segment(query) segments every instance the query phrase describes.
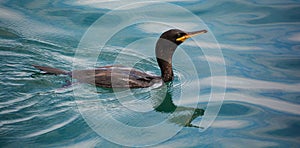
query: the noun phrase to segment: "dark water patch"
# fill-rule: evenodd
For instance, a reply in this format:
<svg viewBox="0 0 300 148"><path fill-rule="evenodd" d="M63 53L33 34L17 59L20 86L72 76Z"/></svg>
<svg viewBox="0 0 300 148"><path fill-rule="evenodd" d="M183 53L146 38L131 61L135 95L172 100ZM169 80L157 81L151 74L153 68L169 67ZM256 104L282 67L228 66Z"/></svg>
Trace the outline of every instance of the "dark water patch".
<svg viewBox="0 0 300 148"><path fill-rule="evenodd" d="M0 27L0 38L11 39L17 39L21 37L14 31L6 28L4 28Z"/></svg>
<svg viewBox="0 0 300 148"><path fill-rule="evenodd" d="M260 18L255 20L247 21L251 24L269 24L274 23L291 22L299 22L300 18L300 12L298 11L300 7L300 6L295 5L294 8L288 8L290 7L284 8L284 7L280 9L268 8L262 10L268 12L268 15L262 18Z"/></svg>
<svg viewBox="0 0 300 148"><path fill-rule="evenodd" d="M286 125L287 127L280 129L275 130L267 132L267 134L274 136L282 137L286 137L290 138L292 137L296 138L300 138L300 134L297 132L295 132L300 130L300 126L299 121L297 121L295 122L289 123Z"/></svg>
<svg viewBox="0 0 300 148"><path fill-rule="evenodd" d="M256 108L252 106L241 103L231 102L225 102L224 104L223 102L221 109L219 113L219 116L224 117L222 116L229 117L237 117L237 116L241 117L250 116L256 113Z"/></svg>

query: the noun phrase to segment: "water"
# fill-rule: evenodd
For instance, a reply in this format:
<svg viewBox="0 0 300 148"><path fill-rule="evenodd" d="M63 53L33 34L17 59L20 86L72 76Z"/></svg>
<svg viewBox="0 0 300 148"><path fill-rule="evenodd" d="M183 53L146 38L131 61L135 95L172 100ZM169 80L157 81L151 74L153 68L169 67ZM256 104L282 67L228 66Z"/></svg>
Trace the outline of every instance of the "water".
<svg viewBox="0 0 300 148"><path fill-rule="evenodd" d="M176 77L166 97L169 102L165 103L163 107L153 110L153 106L140 106L147 102L154 103L161 98L159 92L164 89L155 90L145 89L132 90L133 94L140 99L136 100L130 97L116 98L110 89L97 88L84 84L76 84L71 87L67 85L70 80L67 76L42 75L30 65L35 64L46 65L67 70L71 70L77 47L86 30L101 16L115 8L135 1L110 2L62 1L2 1L0 8L0 54L1 58L0 79L1 90L0 111L0 147L114 147L122 146L99 136L89 121L89 117L83 115L90 113L92 118L98 111L102 118L93 120L98 121L101 129L115 132L113 125L107 124L109 115L121 122L134 127L144 127L162 122L168 118L167 126L173 129L182 129L176 135L159 144L153 146L160 147L294 147L299 146L300 82L300 32L299 28L300 20L299 1L196 1L192 1L168 1L185 8L201 18L215 36L221 48L226 64L227 77L223 75L215 75L211 77L210 63L218 64L222 63L222 58L217 56L207 56L200 50L194 50L193 41L187 41L180 47L191 50L186 52L196 67L198 79L201 85L200 100L194 99L187 93L180 93L183 88L193 87L195 79L192 74L192 69L187 69L186 60L182 61L183 50L178 50L174 56L177 60L174 64ZM142 39L146 36L157 38L160 33L159 29L147 24L140 26L132 26L119 33L110 41L97 61L97 66L113 64L117 56L122 55L119 64L128 64L137 59L142 59L134 67L155 74L160 74L152 50L155 40L144 42L140 41L145 45L147 56L143 57L131 49L137 46L131 42ZM210 82L212 78L218 82L227 78L226 95L218 116L210 128L201 133L197 127L183 127L182 120L187 116L192 115L195 108L206 108L207 100L211 92ZM88 55L79 58L81 63L89 66L93 63ZM172 114L166 110L171 110L174 104L185 113ZM200 114L196 114L191 124L197 125L202 118ZM218 48L216 44L199 42L202 47ZM180 16L175 10L170 10L169 17ZM123 46L133 47L125 53L120 53ZM216 88L220 89L224 88L222 83L215 83ZM85 105L90 105L89 112L82 111ZM156 100L148 100L151 95L158 96ZM183 100L179 99L181 95L188 95ZM134 136L135 133L124 133L128 136ZM109 114L102 112L103 108L107 110ZM221 93L213 94L222 97ZM145 111L138 114L134 111ZM77 103L83 103L82 108ZM188 26L192 23L184 22Z"/></svg>

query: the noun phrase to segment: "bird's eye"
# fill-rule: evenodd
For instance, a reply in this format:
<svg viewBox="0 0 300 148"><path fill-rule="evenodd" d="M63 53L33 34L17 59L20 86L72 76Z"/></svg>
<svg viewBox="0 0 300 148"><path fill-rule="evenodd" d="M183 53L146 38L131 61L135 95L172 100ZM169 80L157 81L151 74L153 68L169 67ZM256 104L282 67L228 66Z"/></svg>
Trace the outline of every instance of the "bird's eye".
<svg viewBox="0 0 300 148"><path fill-rule="evenodd" d="M177 33L177 38L181 37L183 35L181 33Z"/></svg>

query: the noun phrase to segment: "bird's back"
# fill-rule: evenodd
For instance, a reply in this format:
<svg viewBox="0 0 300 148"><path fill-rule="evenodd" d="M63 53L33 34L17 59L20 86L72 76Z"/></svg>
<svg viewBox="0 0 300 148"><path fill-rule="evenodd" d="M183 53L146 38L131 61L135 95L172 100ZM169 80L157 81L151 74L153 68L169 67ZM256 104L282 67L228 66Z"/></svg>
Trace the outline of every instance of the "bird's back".
<svg viewBox="0 0 300 148"><path fill-rule="evenodd" d="M103 67L99 67L95 69L81 70L76 70L71 73L72 77L76 79L80 82L88 83L91 84L102 87L111 88L141 88L150 87L155 84L158 83L162 83L162 79L158 76L154 76L138 70L131 68L120 66L105 66Z"/></svg>

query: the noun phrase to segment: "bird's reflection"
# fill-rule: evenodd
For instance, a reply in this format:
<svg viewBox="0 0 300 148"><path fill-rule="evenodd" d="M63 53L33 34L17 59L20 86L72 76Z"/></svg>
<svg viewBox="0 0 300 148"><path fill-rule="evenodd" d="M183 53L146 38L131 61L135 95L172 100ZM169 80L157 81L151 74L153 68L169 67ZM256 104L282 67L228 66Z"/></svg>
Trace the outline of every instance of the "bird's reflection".
<svg viewBox="0 0 300 148"><path fill-rule="evenodd" d="M188 107L175 105L172 98L172 91L173 87L172 82L168 84L163 86L159 88L159 90L154 94L157 96L152 97L153 103L154 101L153 107L155 111L162 113L166 113L170 114L169 118L168 119L169 122L174 123L180 126L202 128L200 127L192 124L192 121L198 117L203 115L205 110L200 108L198 108Z"/></svg>
<svg viewBox="0 0 300 148"><path fill-rule="evenodd" d="M149 90L141 89L136 90L136 89L130 90L136 95L143 94L140 96L148 96L148 100L143 101L143 99L137 99L140 97L133 97L131 93L122 93L121 97L118 99L119 105L130 102L131 105L124 107L132 107L125 110L120 111L117 107L111 108L107 105L108 104L104 105L106 109L112 111L116 118L121 121L126 122L132 122L141 126L145 124L144 126L150 124L145 120L156 120L160 118L152 118L155 117L161 117L169 123L174 124L178 126L190 127L201 128L201 127L191 124L193 120L203 115L204 115L205 110L200 108L194 107L189 107L180 105L173 102L173 97L178 96L176 95L173 96L174 89L180 89L179 87L174 88L172 83L168 83L161 86L157 88ZM103 91L98 92L101 96L105 93L114 94L114 93L125 92L121 89L100 89ZM142 108L150 112L148 114L145 112L138 112ZM153 112L151 114L151 110L159 114L154 115ZM111 102L115 105L118 102ZM142 123L135 123L140 121ZM180 98L183 100L186 98ZM135 116L137 118L131 118ZM131 121L135 119L137 121Z"/></svg>

